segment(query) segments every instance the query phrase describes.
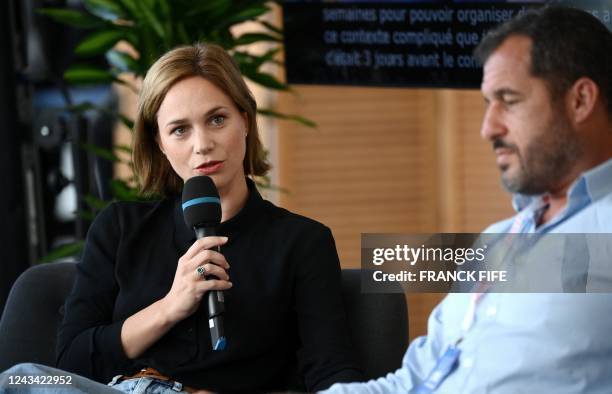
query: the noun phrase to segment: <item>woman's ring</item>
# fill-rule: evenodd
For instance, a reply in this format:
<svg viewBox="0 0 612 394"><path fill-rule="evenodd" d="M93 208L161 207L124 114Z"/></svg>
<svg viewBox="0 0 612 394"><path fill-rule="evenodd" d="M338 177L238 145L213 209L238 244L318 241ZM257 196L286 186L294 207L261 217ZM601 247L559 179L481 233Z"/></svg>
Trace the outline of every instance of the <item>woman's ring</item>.
<svg viewBox="0 0 612 394"><path fill-rule="evenodd" d="M200 277L204 276L206 272L205 268L202 264L202 266L198 266L196 269L196 274Z"/></svg>

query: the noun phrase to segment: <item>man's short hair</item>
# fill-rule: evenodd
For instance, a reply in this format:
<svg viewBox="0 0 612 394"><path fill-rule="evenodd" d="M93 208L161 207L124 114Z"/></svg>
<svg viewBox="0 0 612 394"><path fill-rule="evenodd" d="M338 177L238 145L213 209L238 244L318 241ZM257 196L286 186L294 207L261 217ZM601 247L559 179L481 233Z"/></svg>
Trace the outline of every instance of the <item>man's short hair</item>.
<svg viewBox="0 0 612 394"><path fill-rule="evenodd" d="M475 50L474 55L483 64L496 49L510 36L527 36L532 40L531 57L531 74L546 81L553 98L561 98L577 79L587 76L599 86L602 98L607 105L608 113L612 118L612 33L595 17L588 12L572 8L553 6L526 12L501 25L487 34Z"/></svg>

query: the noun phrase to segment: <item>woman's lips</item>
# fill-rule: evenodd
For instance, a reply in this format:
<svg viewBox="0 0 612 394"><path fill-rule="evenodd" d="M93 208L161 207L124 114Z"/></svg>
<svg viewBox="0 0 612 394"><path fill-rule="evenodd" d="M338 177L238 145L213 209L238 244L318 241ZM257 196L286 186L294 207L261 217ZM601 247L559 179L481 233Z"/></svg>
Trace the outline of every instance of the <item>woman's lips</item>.
<svg viewBox="0 0 612 394"><path fill-rule="evenodd" d="M204 175L209 175L214 173L218 171L222 167L223 163L222 161L213 161L206 163L196 168L196 172L197 172Z"/></svg>

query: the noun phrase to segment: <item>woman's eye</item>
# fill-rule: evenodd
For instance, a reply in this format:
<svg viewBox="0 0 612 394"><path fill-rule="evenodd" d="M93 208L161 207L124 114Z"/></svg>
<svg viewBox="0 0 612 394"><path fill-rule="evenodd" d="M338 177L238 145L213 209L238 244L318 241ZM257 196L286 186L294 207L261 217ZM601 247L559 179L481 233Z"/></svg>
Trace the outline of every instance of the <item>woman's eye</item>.
<svg viewBox="0 0 612 394"><path fill-rule="evenodd" d="M225 116L219 115L215 115L217 116L213 116L210 121L213 126L221 126L224 124L225 120Z"/></svg>
<svg viewBox="0 0 612 394"><path fill-rule="evenodd" d="M180 136L184 134L185 132L185 128L183 127L177 127L173 129L171 133L175 135Z"/></svg>

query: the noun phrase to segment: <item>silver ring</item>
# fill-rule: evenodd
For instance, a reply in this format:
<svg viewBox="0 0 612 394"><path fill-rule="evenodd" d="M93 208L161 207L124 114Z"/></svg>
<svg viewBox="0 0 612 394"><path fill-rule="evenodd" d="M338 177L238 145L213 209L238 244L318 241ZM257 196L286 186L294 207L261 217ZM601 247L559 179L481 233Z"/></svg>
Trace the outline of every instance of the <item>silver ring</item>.
<svg viewBox="0 0 612 394"><path fill-rule="evenodd" d="M203 266L198 266L196 269L196 274L201 277L205 275L206 271L204 266L202 265Z"/></svg>

